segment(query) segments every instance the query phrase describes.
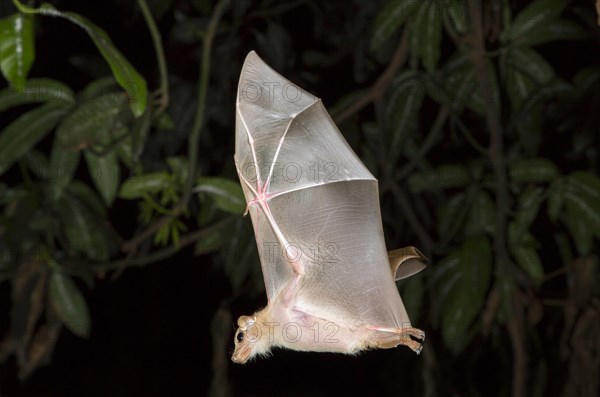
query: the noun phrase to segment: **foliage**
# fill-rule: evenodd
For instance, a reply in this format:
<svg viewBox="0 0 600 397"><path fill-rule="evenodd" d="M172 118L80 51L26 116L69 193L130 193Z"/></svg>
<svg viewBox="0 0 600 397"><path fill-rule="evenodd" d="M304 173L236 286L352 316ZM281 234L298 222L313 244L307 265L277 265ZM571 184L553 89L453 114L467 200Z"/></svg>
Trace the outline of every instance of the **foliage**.
<svg viewBox="0 0 600 397"><path fill-rule="evenodd" d="M599 34L591 8L561 0L510 1L464 2L457 0L338 2L298 1L279 6L272 2L208 2L138 1L136 12L147 23L157 56L160 84L152 94L144 77L118 48L120 43L84 16L46 4L34 9L15 1L14 13L0 19L2 38L0 70L9 85L0 91L0 115L10 121L0 130L0 282L10 282L12 305L10 329L0 347L0 358L16 355L23 378L48 361L62 326L82 338L94 331L82 288L93 289L95 276L161 260L193 243L195 255L210 255L230 280L234 298L261 293L262 281L251 228L241 217L246 205L232 162L236 84L243 56L253 48L280 72L334 102L330 108L342 132L380 182L382 210L388 246L418 245L433 261L427 273L398 283L414 324L431 324L429 348L439 356L438 371L451 374L454 359L475 365L476 352L469 350L483 339L496 346L511 345L498 354L512 359L512 395L530 395L532 386L522 380L531 364L520 358L535 354L540 369L557 359L542 348L560 340L567 351L573 330L565 325L566 312L539 311L546 301L571 300L578 286L555 285L556 276L578 281L579 262L593 263L598 272L597 248L600 237L600 179L598 175L598 118L600 69L578 57L573 70L554 56L574 43L597 50ZM34 27L48 23L47 17L59 17L81 28L90 37L107 67L108 74L93 74L82 89L46 76L28 77L36 55ZM160 33L167 45L201 54L198 82L179 67L169 75L165 67L178 62L164 55ZM301 10L311 23L312 49L301 45L302 35L285 28L286 14ZM127 212L127 223L136 225L134 235L126 237L118 226L117 204L137 208L137 214ZM422 388L437 387L444 395L465 394L465 385L450 378ZM159 32L154 20L170 14L176 19L170 32ZM331 86L325 78L343 70L353 81ZM563 366L552 366L546 377L560 373L569 362L565 354ZM577 302L576 311L592 305L593 298ZM44 331L53 338L30 337ZM542 327L552 327L553 333L541 333ZM534 383L544 385L547 378L536 378ZM576 328L577 314L569 321Z"/></svg>

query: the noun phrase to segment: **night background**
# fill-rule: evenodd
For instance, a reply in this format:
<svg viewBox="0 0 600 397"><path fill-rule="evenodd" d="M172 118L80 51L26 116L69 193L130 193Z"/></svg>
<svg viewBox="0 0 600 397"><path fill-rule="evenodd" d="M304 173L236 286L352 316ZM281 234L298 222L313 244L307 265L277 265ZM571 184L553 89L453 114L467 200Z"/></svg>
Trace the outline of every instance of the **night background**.
<svg viewBox="0 0 600 397"><path fill-rule="evenodd" d="M559 0L291 1L257 0L21 1L0 1L0 396L307 396L311 395L492 396L600 396L600 269L598 255L600 228L599 128L600 124L600 2ZM231 363L236 320L265 306L267 302L254 235L233 162L237 84L244 59L251 49L290 81L321 98L347 141L378 181L387 249L415 245L431 259L427 270L397 283L413 325L428 334L420 356L405 347L369 351L356 356L274 350L273 356L242 365Z"/></svg>

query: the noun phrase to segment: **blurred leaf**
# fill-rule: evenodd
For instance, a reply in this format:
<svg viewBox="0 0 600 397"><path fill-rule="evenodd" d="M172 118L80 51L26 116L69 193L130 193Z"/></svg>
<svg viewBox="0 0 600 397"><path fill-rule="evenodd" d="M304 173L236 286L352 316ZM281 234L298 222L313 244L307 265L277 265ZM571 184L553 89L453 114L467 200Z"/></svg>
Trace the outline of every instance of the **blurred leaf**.
<svg viewBox="0 0 600 397"><path fill-rule="evenodd" d="M139 116L144 113L147 103L147 87L146 82L138 73L124 56L116 48L107 34L101 29L86 18L78 14L71 12L62 12L58 10L51 4L44 3L37 9L25 6L15 1L15 3L21 12L28 14L38 14L56 17L62 17L84 29L91 38L101 54L107 62L120 86L127 92L130 105L135 116Z"/></svg>
<svg viewBox="0 0 600 397"><path fill-rule="evenodd" d="M444 0L442 4L444 12L442 12L444 24L449 35L455 37L460 36L467 32L468 27L467 23L465 3L460 0Z"/></svg>
<svg viewBox="0 0 600 397"><path fill-rule="evenodd" d="M119 92L119 86L117 82L112 75L109 75L93 80L86 85L83 89L80 94L80 98L82 102L93 102L97 101L101 97L110 94L116 95L115 93Z"/></svg>
<svg viewBox="0 0 600 397"><path fill-rule="evenodd" d="M48 160L44 154L40 150L32 149L24 156L25 162L29 170L38 177L44 180L46 180L48 176L47 172L48 172L49 165Z"/></svg>
<svg viewBox="0 0 600 397"><path fill-rule="evenodd" d="M429 279L429 284L428 289L435 293L435 299L433 300L432 317L434 327L440 327L441 320L445 312L445 306L451 294L453 294L461 276L458 270L460 262L460 251L456 250L452 250L432 268L432 275Z"/></svg>
<svg viewBox="0 0 600 397"><path fill-rule="evenodd" d="M220 251L223 255L220 259L223 263L223 268L232 285L234 296L238 293L246 281L250 278L252 290L256 292L260 292L264 291L264 283L258 258L257 247L250 222L246 222L241 217L237 217L234 224L227 228L229 237L225 241Z"/></svg>
<svg viewBox="0 0 600 397"><path fill-rule="evenodd" d="M412 127L415 123L424 98L424 88L416 73L412 71L408 71L401 74L397 79L392 90L392 94L388 102L388 107L386 111L391 124L391 135L388 160L390 168L394 166L397 162L402 151L402 147L406 139L409 135Z"/></svg>
<svg viewBox="0 0 600 397"><path fill-rule="evenodd" d="M579 40L584 39L587 35L585 30L578 24L569 20L563 19L556 19L539 27L533 31L519 39L519 43L525 45L533 46L561 40Z"/></svg>
<svg viewBox="0 0 600 397"><path fill-rule="evenodd" d="M422 2L415 0L390 0L381 10L377 16L374 23L374 33L370 45L371 50L376 50L406 22L410 16L414 14Z"/></svg>
<svg viewBox="0 0 600 397"><path fill-rule="evenodd" d="M91 320L88 307L84 297L76 285L70 277L58 271L54 271L50 277L49 290L49 297L51 305L62 322L69 330L78 336L84 338L88 338L91 330Z"/></svg>
<svg viewBox="0 0 600 397"><path fill-rule="evenodd" d="M157 173L145 174L132 177L124 181L119 192L119 197L126 199L135 199L140 198L147 194L156 194L168 188L172 183L172 179L168 172L159 172Z"/></svg>
<svg viewBox="0 0 600 397"><path fill-rule="evenodd" d="M531 35L537 36L536 30L542 29L559 16L565 8L567 4L564 0L535 0L528 4L514 19L511 25L504 30L500 36L501 42L507 42Z"/></svg>
<svg viewBox="0 0 600 397"><path fill-rule="evenodd" d="M506 77L505 86L507 90L507 94L513 111L519 110L527 99L536 88L536 84L532 78L514 66L510 65L506 72Z"/></svg>
<svg viewBox="0 0 600 397"><path fill-rule="evenodd" d="M205 193L211 196L218 208L230 213L237 214L244 212L246 205L245 199L242 190L241 186L237 183L228 179L216 177L206 177L202 176L199 181L199 184L194 188L194 192L199 193Z"/></svg>
<svg viewBox="0 0 600 397"><path fill-rule="evenodd" d="M462 229L468 212L469 207L466 203L466 195L463 193L458 193L442 203L438 216L438 228L440 237L444 239L448 238L449 235L453 235L457 229Z"/></svg>
<svg viewBox="0 0 600 397"><path fill-rule="evenodd" d="M525 72L528 76L534 79L537 83L542 84L549 82L554 76L554 71L548 62L536 51L528 47L518 47L511 49L508 56L512 59L510 61L513 65L513 67Z"/></svg>
<svg viewBox="0 0 600 397"><path fill-rule="evenodd" d="M26 81L22 87L22 91L17 90L13 87L8 87L0 90L0 112L13 107L21 105L41 102L56 103L63 103L67 106L71 105L74 101L74 93L68 86L56 80L41 78L33 78Z"/></svg>
<svg viewBox="0 0 600 397"><path fill-rule="evenodd" d="M50 132L68 111L63 105L50 103L41 106L22 115L3 129L0 133L0 176L13 165L13 163L26 153L41 140L44 136Z"/></svg>
<svg viewBox="0 0 600 397"><path fill-rule="evenodd" d="M585 229L587 233L595 234L600 240L600 179L593 174L582 171L576 171L569 175L568 180L568 188L565 197L568 215L573 218L573 221L580 221L585 222ZM583 229L583 226L578 226Z"/></svg>
<svg viewBox="0 0 600 397"><path fill-rule="evenodd" d="M171 157L167 158L167 163L172 172L176 179L179 184L184 185L188 179L189 169L189 163L186 157L180 156L175 157Z"/></svg>
<svg viewBox="0 0 600 397"><path fill-rule="evenodd" d="M26 359L24 352L30 339L33 330L43 309L43 302L44 292L46 285L46 278L43 273L41 265L38 261L28 258L19 265L11 283L11 302L10 325L7 336L0 344L0 362L3 362L9 354L15 354L19 365L23 364Z"/></svg>
<svg viewBox="0 0 600 397"><path fill-rule="evenodd" d="M111 207L118 191L120 180L120 170L116 150L111 150L101 156L97 156L88 150L84 150L84 156L86 160L89 172L95 185L107 206Z"/></svg>
<svg viewBox="0 0 600 397"><path fill-rule="evenodd" d="M33 18L19 13L8 17L0 19L0 35L2 39L0 42L0 70L4 76L18 92L22 92L30 69L33 63L35 56L35 39Z"/></svg>
<svg viewBox="0 0 600 397"><path fill-rule="evenodd" d="M95 216L90 210L77 200L68 196L63 196L56 209L64 228L69 245L66 249L74 253L78 253L92 260L99 261L106 261L109 257L107 238L103 229L98 223Z"/></svg>
<svg viewBox="0 0 600 397"><path fill-rule="evenodd" d="M531 186L529 188L525 189L518 199L518 206L515 217L515 222L521 230L528 230L538 214L540 206L544 199L544 188Z"/></svg>
<svg viewBox="0 0 600 397"><path fill-rule="evenodd" d="M194 246L194 255L199 256L208 254L216 252L222 247L226 239L223 232L220 230L216 230L208 236L196 242Z"/></svg>
<svg viewBox="0 0 600 397"><path fill-rule="evenodd" d="M476 236L484 233L493 234L495 229L496 215L494 202L488 193L482 189L478 188L473 193L472 203L469 209L469 213L465 227L465 232L467 236Z"/></svg>
<svg viewBox="0 0 600 397"><path fill-rule="evenodd" d="M432 0L424 0L416 12L413 17L411 17L407 24L409 44L409 63L410 69L417 69L421 56L421 50L424 38L422 34L423 29L422 28L424 21L427 18L426 13L428 9L428 2Z"/></svg>
<svg viewBox="0 0 600 397"><path fill-rule="evenodd" d="M564 198L566 190L566 181L563 177L559 177L553 181L549 187L548 192L547 209L548 217L554 224L558 219L564 204Z"/></svg>
<svg viewBox="0 0 600 397"><path fill-rule="evenodd" d="M408 180L409 187L415 194L423 191L432 190L463 187L470 183L470 176L466 167L456 164L442 164L434 170L427 172L420 172L412 174Z"/></svg>
<svg viewBox="0 0 600 397"><path fill-rule="evenodd" d="M511 250L516 262L531 278L538 286L544 281L544 269L540 258L536 249L526 247L518 246L511 249Z"/></svg>
<svg viewBox="0 0 600 397"><path fill-rule="evenodd" d="M64 149L56 137L52 146L52 151L50 155L50 164L49 168L50 178L52 182L51 188L52 192L52 199L57 200L61 196L63 191L71 182L79 164L80 153L76 150L72 150Z"/></svg>
<svg viewBox="0 0 600 397"><path fill-rule="evenodd" d="M580 256L585 256L591 253L593 246L593 231L591 226L588 221L586 211L578 206L580 205L587 206L585 202L581 200L576 200L572 195L571 200L566 200L566 211L561 218L562 223L566 225L570 233L570 236L575 244L577 251Z"/></svg>
<svg viewBox="0 0 600 397"><path fill-rule="evenodd" d="M509 173L511 181L518 184L527 183L543 183L550 182L558 176L558 169L554 163L547 159L541 158L530 158L517 161L509 166Z"/></svg>
<svg viewBox="0 0 600 397"><path fill-rule="evenodd" d="M492 249L488 237L480 236L465 240L460 251L460 258L457 271L460 276L452 292L444 303L441 326L444 342L449 349L457 353L463 350L469 342L470 335L468 331L484 304L487 291L490 285L492 270Z"/></svg>
<svg viewBox="0 0 600 397"><path fill-rule="evenodd" d="M405 307L410 318L414 321L419 318L425 294L425 286L422 273L410 277L410 280L402 280L398 282Z"/></svg>
<svg viewBox="0 0 600 397"><path fill-rule="evenodd" d="M65 149L73 149L80 150L88 147L95 143L100 142L107 144L110 139L109 134L115 126L123 109L125 102L125 95L121 93L110 93L102 96L93 101L84 103L63 120L57 131L57 135L60 143Z"/></svg>
<svg viewBox="0 0 600 397"><path fill-rule="evenodd" d="M103 202L95 191L86 184L78 180L73 180L67 187L67 191L72 195L76 197L83 203L97 214L105 218L107 214L106 208Z"/></svg>
<svg viewBox="0 0 600 397"><path fill-rule="evenodd" d="M441 49L442 25L442 21L441 17L442 11L439 9L437 1L429 1L429 3L423 5L423 7L428 7L420 24L420 33L421 37L420 42L421 46L419 48L422 62L425 70L431 73L436 69L439 61Z"/></svg>
<svg viewBox="0 0 600 397"><path fill-rule="evenodd" d="M132 144L131 142L132 160L134 164L138 163L143 152L146 142L147 137L150 130L152 119L152 112L149 106L141 116L134 120L131 130Z"/></svg>

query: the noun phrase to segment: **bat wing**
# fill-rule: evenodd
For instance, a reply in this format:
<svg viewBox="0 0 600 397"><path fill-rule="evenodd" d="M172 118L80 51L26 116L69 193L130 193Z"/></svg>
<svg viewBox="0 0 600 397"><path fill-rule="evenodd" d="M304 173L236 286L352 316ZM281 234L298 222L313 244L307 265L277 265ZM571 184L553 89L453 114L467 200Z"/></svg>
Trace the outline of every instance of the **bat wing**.
<svg viewBox="0 0 600 397"><path fill-rule="evenodd" d="M298 273L302 274L297 300L304 310L314 315L382 326L408 325L408 318L394 282L386 250L381 222L377 181L352 150L335 125L319 99L296 86L274 71L252 51L244 63L238 88L235 161L254 226L269 301Z"/></svg>

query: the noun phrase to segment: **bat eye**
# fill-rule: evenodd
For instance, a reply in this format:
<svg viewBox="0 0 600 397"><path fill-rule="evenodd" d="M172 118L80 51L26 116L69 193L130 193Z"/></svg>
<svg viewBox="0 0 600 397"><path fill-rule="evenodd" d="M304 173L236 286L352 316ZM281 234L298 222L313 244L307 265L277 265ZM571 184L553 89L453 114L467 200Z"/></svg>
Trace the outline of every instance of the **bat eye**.
<svg viewBox="0 0 600 397"><path fill-rule="evenodd" d="M239 332L236 337L236 338L238 342L242 342L244 338L244 334L243 332Z"/></svg>

